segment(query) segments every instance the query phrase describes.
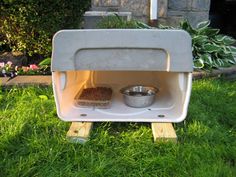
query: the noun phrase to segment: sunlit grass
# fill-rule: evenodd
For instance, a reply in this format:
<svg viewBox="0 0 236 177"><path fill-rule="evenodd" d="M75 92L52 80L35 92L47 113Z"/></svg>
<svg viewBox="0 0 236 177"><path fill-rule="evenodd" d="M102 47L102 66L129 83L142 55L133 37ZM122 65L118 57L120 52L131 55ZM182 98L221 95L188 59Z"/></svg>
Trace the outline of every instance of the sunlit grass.
<svg viewBox="0 0 236 177"><path fill-rule="evenodd" d="M132 176L174 176L178 177L185 176L203 177L218 176L232 177L236 175L236 168L235 164L236 158L236 82L230 82L218 80L202 80L194 82L188 116L184 122L174 125L178 136L178 143L153 143L150 124L144 123L112 123L108 122L100 123L95 123L94 128L92 131L91 140L84 145L70 143L66 138L66 133L69 128L70 124L61 121L57 118L53 95L51 88L40 88L36 87L20 88L14 88L0 91L0 176L53 176Z"/></svg>

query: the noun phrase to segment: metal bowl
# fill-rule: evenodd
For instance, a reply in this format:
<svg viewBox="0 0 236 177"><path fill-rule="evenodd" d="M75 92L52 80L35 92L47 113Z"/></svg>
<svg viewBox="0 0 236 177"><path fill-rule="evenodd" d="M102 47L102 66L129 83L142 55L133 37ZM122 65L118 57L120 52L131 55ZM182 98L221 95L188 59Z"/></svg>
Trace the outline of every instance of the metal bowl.
<svg viewBox="0 0 236 177"><path fill-rule="evenodd" d="M148 106L152 105L155 99L156 94L159 90L155 87L149 86L138 85L136 86L128 86L121 89L120 92L121 93L123 94L123 97L125 104L131 107L140 108L148 107Z"/></svg>

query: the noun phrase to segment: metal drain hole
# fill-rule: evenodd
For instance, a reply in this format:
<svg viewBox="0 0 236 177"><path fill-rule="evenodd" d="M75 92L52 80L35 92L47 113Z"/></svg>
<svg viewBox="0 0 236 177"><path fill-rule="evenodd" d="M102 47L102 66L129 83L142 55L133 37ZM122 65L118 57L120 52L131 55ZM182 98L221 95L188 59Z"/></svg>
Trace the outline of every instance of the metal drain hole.
<svg viewBox="0 0 236 177"><path fill-rule="evenodd" d="M87 116L87 114L80 114L81 117L83 117Z"/></svg>
<svg viewBox="0 0 236 177"><path fill-rule="evenodd" d="M159 118L164 118L166 116L164 115L158 115Z"/></svg>

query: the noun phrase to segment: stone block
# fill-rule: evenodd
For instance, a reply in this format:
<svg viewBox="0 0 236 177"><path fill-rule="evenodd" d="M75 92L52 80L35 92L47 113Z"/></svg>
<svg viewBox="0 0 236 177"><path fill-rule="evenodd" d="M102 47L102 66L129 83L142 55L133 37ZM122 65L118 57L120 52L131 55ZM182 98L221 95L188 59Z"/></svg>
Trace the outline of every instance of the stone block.
<svg viewBox="0 0 236 177"><path fill-rule="evenodd" d="M179 26L180 21L184 20L184 17L182 16L170 16L166 18L160 18L158 19L158 23L165 26L170 26L175 27Z"/></svg>
<svg viewBox="0 0 236 177"><path fill-rule="evenodd" d="M121 0L120 5L121 9L119 10L124 11L131 11L133 16L148 16L149 14L149 1L145 0Z"/></svg>
<svg viewBox="0 0 236 177"><path fill-rule="evenodd" d="M149 20L147 16L137 16L133 17L132 15L132 19L135 19L147 24L148 24Z"/></svg>
<svg viewBox="0 0 236 177"><path fill-rule="evenodd" d="M199 22L208 20L209 19L209 15L208 11L202 11L198 12L187 12L186 17L187 19L193 27L197 27L196 26Z"/></svg>
<svg viewBox="0 0 236 177"><path fill-rule="evenodd" d="M95 6L93 7L89 10L94 11L106 11L110 12L117 11L121 11L118 9L120 8L115 6L111 7L104 7L100 6L96 7Z"/></svg>
<svg viewBox="0 0 236 177"><path fill-rule="evenodd" d="M125 18L123 19L131 20L132 14L131 12L115 12L99 11L87 11L86 13L85 11L84 18L84 23L83 28L88 29L95 29L97 28L97 24L105 17L115 15L113 14L117 14L119 16Z"/></svg>
<svg viewBox="0 0 236 177"><path fill-rule="evenodd" d="M102 5L103 6L107 6L108 7L115 6L119 6L120 3L119 0L103 0L101 1Z"/></svg>
<svg viewBox="0 0 236 177"><path fill-rule="evenodd" d="M188 10L189 8L189 0L169 0L168 3L168 8L172 10Z"/></svg>
<svg viewBox="0 0 236 177"><path fill-rule="evenodd" d="M110 9L110 8L114 8L118 9L120 5L120 0L92 0L91 6L92 6L91 10L97 10L106 11Z"/></svg>
<svg viewBox="0 0 236 177"><path fill-rule="evenodd" d="M24 86L33 85L48 86L52 84L52 76L18 76L8 81L5 85L8 86Z"/></svg>
<svg viewBox="0 0 236 177"><path fill-rule="evenodd" d="M101 0L92 0L91 4L93 8L94 5L96 7L101 6Z"/></svg>
<svg viewBox="0 0 236 177"><path fill-rule="evenodd" d="M8 77L0 77L0 87L3 86L5 86L9 79Z"/></svg>
<svg viewBox="0 0 236 177"><path fill-rule="evenodd" d="M191 4L192 8L190 8L194 11L209 11L210 7L210 0L193 0L192 2L192 6Z"/></svg>
<svg viewBox="0 0 236 177"><path fill-rule="evenodd" d="M176 11L172 10L168 10L167 16L168 14L169 18L171 16L185 16L187 11L182 11L174 10Z"/></svg>
<svg viewBox="0 0 236 177"><path fill-rule="evenodd" d="M167 16L168 6L168 0L159 0L158 3L158 17L166 17Z"/></svg>

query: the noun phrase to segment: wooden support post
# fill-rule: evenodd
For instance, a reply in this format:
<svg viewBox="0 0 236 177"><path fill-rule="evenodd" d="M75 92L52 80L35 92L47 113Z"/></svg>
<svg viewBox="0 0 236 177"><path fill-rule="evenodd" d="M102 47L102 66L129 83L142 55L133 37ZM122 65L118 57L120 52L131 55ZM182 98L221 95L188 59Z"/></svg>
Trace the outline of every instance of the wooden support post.
<svg viewBox="0 0 236 177"><path fill-rule="evenodd" d="M175 131L172 125L172 123L151 123L152 131L154 139L154 142L161 141L171 141L176 143L177 141L177 136Z"/></svg>
<svg viewBox="0 0 236 177"><path fill-rule="evenodd" d="M77 143L78 142L83 144L84 143L88 141L90 134L90 132L92 128L93 123L91 122L72 122L72 123L68 132L67 133L67 138L68 138L73 142Z"/></svg>

